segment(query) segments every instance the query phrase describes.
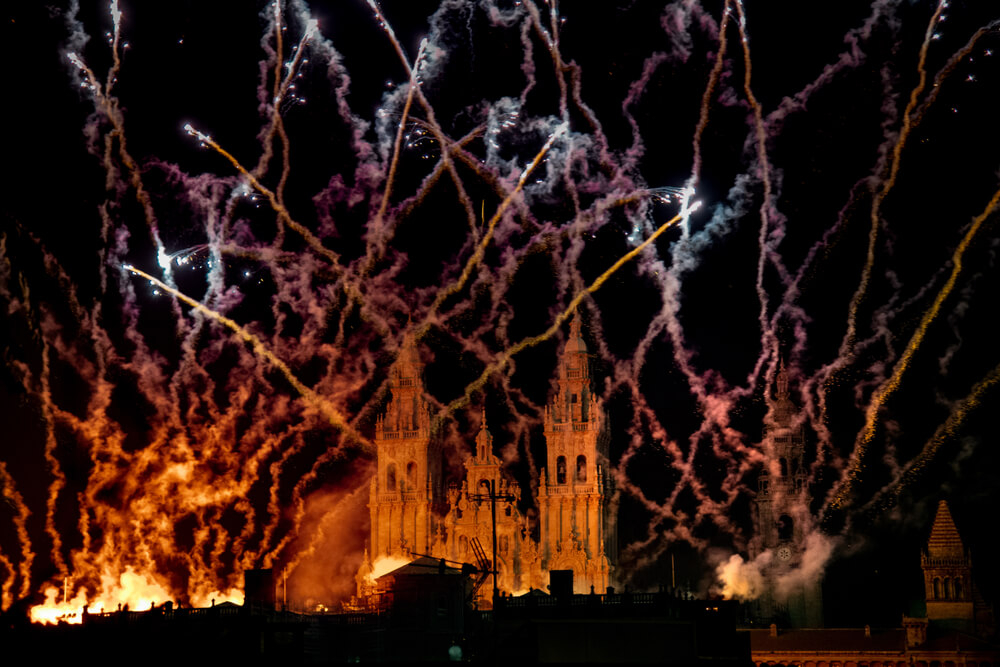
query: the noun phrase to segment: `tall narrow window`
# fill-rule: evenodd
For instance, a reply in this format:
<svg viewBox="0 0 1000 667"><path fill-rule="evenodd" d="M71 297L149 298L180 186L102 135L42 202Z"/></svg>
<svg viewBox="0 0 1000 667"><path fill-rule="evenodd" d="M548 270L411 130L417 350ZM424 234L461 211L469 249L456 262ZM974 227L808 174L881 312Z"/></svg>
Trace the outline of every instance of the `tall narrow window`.
<svg viewBox="0 0 1000 667"><path fill-rule="evenodd" d="M941 580L938 578L934 578L933 583L933 599L941 599Z"/></svg>
<svg viewBox="0 0 1000 667"><path fill-rule="evenodd" d="M416 490L418 485L417 472L417 465L413 460L407 463L406 474L408 489L408 491L412 491Z"/></svg>
<svg viewBox="0 0 1000 667"><path fill-rule="evenodd" d="M559 456L556 463L557 473L556 475L557 479L557 484L565 484L567 475L566 464L566 460L564 456Z"/></svg>
<svg viewBox="0 0 1000 667"><path fill-rule="evenodd" d="M778 518L777 526L778 538L783 541L792 539L794 535L794 521L789 515L783 514Z"/></svg>
<svg viewBox="0 0 1000 667"><path fill-rule="evenodd" d="M390 492L398 490L397 489L396 467L394 463L389 463L386 468L386 490Z"/></svg>
<svg viewBox="0 0 1000 667"><path fill-rule="evenodd" d="M964 598L964 593L962 579L957 577L954 581L954 588L955 598L960 600Z"/></svg>
<svg viewBox="0 0 1000 667"><path fill-rule="evenodd" d="M780 472L781 477L786 477L788 473L788 466L787 461L784 457L779 460Z"/></svg>
<svg viewBox="0 0 1000 667"><path fill-rule="evenodd" d="M576 458L576 481L579 483L585 483L587 480L587 469L586 456L581 455Z"/></svg>
<svg viewBox="0 0 1000 667"><path fill-rule="evenodd" d="M467 554L469 546L468 539L466 536L463 535L459 537L459 550L461 556Z"/></svg>
<svg viewBox="0 0 1000 667"><path fill-rule="evenodd" d="M951 593L950 578L945 577L943 581L943 595L944 599L951 599Z"/></svg>

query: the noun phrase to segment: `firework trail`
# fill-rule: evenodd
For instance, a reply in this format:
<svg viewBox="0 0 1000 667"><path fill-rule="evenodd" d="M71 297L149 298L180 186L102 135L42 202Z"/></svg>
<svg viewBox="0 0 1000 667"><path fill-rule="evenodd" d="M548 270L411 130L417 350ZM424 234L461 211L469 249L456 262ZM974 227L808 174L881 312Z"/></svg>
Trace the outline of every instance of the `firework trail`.
<svg viewBox="0 0 1000 667"><path fill-rule="evenodd" d="M609 471L626 524L618 578L646 586L672 544L744 552L752 531L747 515L760 470L774 468L775 381L783 359L799 424L809 431L806 459L815 506L798 508L807 524L816 510L857 513L895 501L962 430L996 385L995 371L961 387L948 415L912 444L887 442L882 471L862 468L905 393L899 390L957 293L972 303L981 296L966 284L998 199L977 214L945 258L919 246L922 271L886 270L888 297L877 289L876 268L899 260L912 236L902 208L920 188L903 161L914 160L973 57L992 47L997 20L991 16L931 74L944 4L937 5L919 43L884 48L913 21L894 0L879 1L847 33L832 60L808 61L791 89L778 85L767 52L768 9L749 17L738 0L710 9L693 0L678 0L661 9L623 8L623 18L655 28L658 41L625 40L608 77L606 49L586 16L558 3L441 3L426 35L408 35L389 9L369 1L366 49L330 37L363 27L317 20L304 2L270 2L256 17L256 128L225 135L193 109L168 130L146 127L132 90L142 63L144 9L111 3L107 48L85 45L85 21L71 11L72 72L92 110L85 137L104 179L96 255L65 257L21 233L0 243L2 306L22 339L4 351L8 377L39 415L36 461L45 490L35 493L19 460L0 452L0 479L8 512L0 516L0 605L30 596L53 619L84 606L237 599L244 570L272 566L288 574L292 590L316 589L327 604L343 598L365 546L364 504L373 448L368 435L385 404L388 370L408 340L418 342L447 467L459 468L468 451L473 411L507 415L497 449L525 490L539 487L539 437L557 342L568 318L579 317L594 355L595 393L613 411ZM810 177L786 144L802 141L807 109L851 102L842 90L858 78L877 91L848 174L829 187L841 199L818 222L794 197ZM800 577L817 577L834 544L812 530ZM177 126L212 151L155 150ZM401 85L372 93L368 67L402 74ZM734 591L749 563L736 560L725 584ZM335 581L321 581L332 552L342 557ZM845 306L847 322L832 322L825 312ZM863 208L866 235L860 244L856 223ZM895 87L911 91L897 111ZM521 508L533 517L531 492Z"/></svg>

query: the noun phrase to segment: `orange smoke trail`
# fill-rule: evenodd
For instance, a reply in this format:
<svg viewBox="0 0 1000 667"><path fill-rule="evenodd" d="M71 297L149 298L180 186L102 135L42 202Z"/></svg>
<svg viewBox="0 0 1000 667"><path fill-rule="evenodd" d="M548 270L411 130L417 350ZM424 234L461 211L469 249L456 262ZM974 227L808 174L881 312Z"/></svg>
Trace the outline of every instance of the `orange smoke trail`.
<svg viewBox="0 0 1000 667"><path fill-rule="evenodd" d="M480 376L465 388L463 395L450 403L439 413L439 418L448 415L470 403L473 394L484 386L489 377L506 366L515 355L527 348L538 344L552 337L575 311L585 297L597 291L619 269L639 254L669 228L695 211L701 203L696 201L659 227L650 237L620 258L588 286L575 295L568 306L557 317L547 330L541 334L523 339L500 354L498 359L484 370Z"/></svg>
<svg viewBox="0 0 1000 667"><path fill-rule="evenodd" d="M53 478L47 493L45 530L52 541L51 553L54 565L60 578L68 576L68 569L62 554L62 539L55 525L55 515L59 494L66 483L66 479L55 451L58 444L55 434L54 407L49 384L50 366L50 346L43 338L41 380L41 402L42 414L46 429L46 438L44 450L44 456Z"/></svg>
<svg viewBox="0 0 1000 667"><path fill-rule="evenodd" d="M363 447L367 451L374 451L374 446L350 425L339 412L322 397L301 383L284 362L264 346L261 340L231 319L211 309L132 265L125 265L124 269L148 280L160 288L170 293L199 312L219 322L235 333L246 343L250 344L256 354L265 359L278 369L297 392L335 427Z"/></svg>
<svg viewBox="0 0 1000 667"><path fill-rule="evenodd" d="M0 550L0 567L7 571L7 576L0 587L0 612L6 611L13 604L13 597L11 591L15 582L18 573L10 559Z"/></svg>
<svg viewBox="0 0 1000 667"><path fill-rule="evenodd" d="M859 474L862 458L875 433L878 413L883 404L898 388L902 378L925 336L928 328L937 316L943 303L951 293L963 266L962 262L965 251L986 219L997 207L1000 202L1000 190L997 190L981 214L974 218L970 227L960 242L952 256L952 271L931 305L925 313L899 360L894 367L892 374L873 395L866 411L865 424L850 460L848 473L834 495L831 503L832 507L840 507L844 502Z"/></svg>
<svg viewBox="0 0 1000 667"><path fill-rule="evenodd" d="M914 126L914 119L911 115L926 84L926 56L934 34L934 30L946 3L942 1L938 5L930 20L919 53L917 66L918 82L911 92L909 99L902 116L902 124L898 138L893 147L888 176L874 194L870 215L870 226L866 258L858 288L852 297L849 307L847 326L844 342L845 352L849 353L853 348L857 333L856 328L857 310L866 293L873 269L882 202L894 186L900 167L902 151Z"/></svg>
<svg viewBox="0 0 1000 667"><path fill-rule="evenodd" d="M15 512L13 522L20 546L20 561L16 570L6 558L4 560L10 574L3 586L3 607L5 611L11 604L9 597L16 576L20 575L21 583L18 596L22 598L29 594L31 582L31 566L35 557L27 527L27 520L30 513L7 470L5 462L0 461L0 482L4 499L14 508Z"/></svg>

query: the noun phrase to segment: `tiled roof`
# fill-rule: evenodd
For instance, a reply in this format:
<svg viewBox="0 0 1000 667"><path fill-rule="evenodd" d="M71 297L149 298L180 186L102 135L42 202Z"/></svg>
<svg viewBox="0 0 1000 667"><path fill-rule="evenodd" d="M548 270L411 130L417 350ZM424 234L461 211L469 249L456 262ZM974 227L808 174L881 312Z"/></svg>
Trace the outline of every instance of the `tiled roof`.
<svg viewBox="0 0 1000 667"><path fill-rule="evenodd" d="M905 631L901 629L872 629L869 636L865 636L865 629L782 629L777 632L777 636L771 636L771 631L766 629L750 630L752 653L780 652L887 652L900 653L905 650Z"/></svg>
<svg viewBox="0 0 1000 667"><path fill-rule="evenodd" d="M946 502L942 499L939 503L937 513L933 524L928 542L928 555L932 558L951 558L964 556L964 548L959 534L953 520Z"/></svg>

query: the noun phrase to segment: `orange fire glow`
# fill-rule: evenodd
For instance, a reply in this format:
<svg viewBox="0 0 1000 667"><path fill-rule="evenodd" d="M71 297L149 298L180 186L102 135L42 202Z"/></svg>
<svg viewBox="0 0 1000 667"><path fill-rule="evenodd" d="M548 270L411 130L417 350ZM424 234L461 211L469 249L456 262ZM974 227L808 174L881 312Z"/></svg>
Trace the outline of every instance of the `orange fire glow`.
<svg viewBox="0 0 1000 667"><path fill-rule="evenodd" d="M61 591L55 585L45 589L45 602L30 609L30 618L33 623L55 624L61 622L81 624L84 607L90 613L99 613L127 609L134 611L145 611L172 600L173 596L152 577L134 571L130 566L118 576L106 572L101 575L100 592L93 596L89 595L86 588L81 588L72 599L60 600ZM215 591L191 597L192 607L207 607L213 603L230 602L242 605L244 598L243 592L234 588L223 592Z"/></svg>
<svg viewBox="0 0 1000 667"><path fill-rule="evenodd" d="M412 560L401 556L382 556L374 560L372 567L372 571L369 577L370 583L374 584L376 579L403 566L408 564Z"/></svg>

